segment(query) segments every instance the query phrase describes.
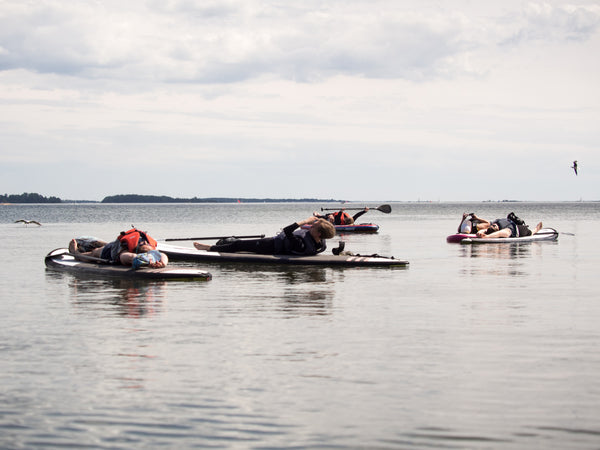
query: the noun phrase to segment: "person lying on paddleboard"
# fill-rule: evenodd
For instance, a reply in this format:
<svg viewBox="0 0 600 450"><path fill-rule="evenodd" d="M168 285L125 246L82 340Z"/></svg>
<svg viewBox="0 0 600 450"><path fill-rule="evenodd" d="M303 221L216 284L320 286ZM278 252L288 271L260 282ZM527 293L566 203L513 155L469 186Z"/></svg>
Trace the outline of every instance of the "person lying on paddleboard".
<svg viewBox="0 0 600 450"><path fill-rule="evenodd" d="M331 222L313 216L303 220L299 221L285 227L282 232L272 237L257 239L227 239L226 242L210 245L197 242L192 243L197 250L228 253L245 252L274 255L281 254L288 254L310 256L326 250L326 240L335 236L335 229ZM300 228L300 226L311 224L310 229L306 230Z"/></svg>
<svg viewBox="0 0 600 450"><path fill-rule="evenodd" d="M369 211L369 207L365 207L365 209L359 212L352 216L345 212L345 209L341 209L340 211L334 213L330 213L325 215L319 215L316 211L312 213L315 217L324 219L335 225L353 225L357 219L368 211Z"/></svg>
<svg viewBox="0 0 600 450"><path fill-rule="evenodd" d="M533 231L523 222L523 224L518 224L507 218L505 219L497 219L490 224L488 228L484 230L480 230L476 233L478 238L499 238L522 237L535 235L543 226L542 222L539 222Z"/></svg>
<svg viewBox="0 0 600 450"><path fill-rule="evenodd" d="M152 238L139 230L133 229L126 232L122 232L117 239L111 242L106 242L95 238L87 237L72 239L68 247L70 253L77 259L83 261L89 261L86 257L99 258L113 264L120 264L126 266L131 266L136 269L145 266L153 268L164 268L168 263L168 256L156 250L156 241Z"/></svg>

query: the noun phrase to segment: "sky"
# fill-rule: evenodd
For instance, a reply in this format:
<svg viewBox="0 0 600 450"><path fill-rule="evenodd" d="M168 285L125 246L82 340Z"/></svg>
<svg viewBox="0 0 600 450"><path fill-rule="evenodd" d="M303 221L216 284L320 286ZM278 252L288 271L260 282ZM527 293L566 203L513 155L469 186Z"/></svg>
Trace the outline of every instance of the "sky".
<svg viewBox="0 0 600 450"><path fill-rule="evenodd" d="M73 200L99 200L115 194L165 195L175 197L303 198L398 201L480 201L493 200L560 201L600 200L600 1L567 1L403 0L271 0L128 0L0 0L0 194L31 192ZM578 176L570 167L578 160Z"/></svg>

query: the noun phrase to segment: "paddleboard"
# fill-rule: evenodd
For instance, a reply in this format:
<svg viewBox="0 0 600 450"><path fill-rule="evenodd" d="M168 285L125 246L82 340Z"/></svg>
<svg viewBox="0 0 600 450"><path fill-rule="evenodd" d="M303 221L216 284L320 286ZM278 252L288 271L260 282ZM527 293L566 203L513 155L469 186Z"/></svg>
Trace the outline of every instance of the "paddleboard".
<svg viewBox="0 0 600 450"><path fill-rule="evenodd" d="M175 246L159 242L157 248L160 251L166 254L173 261L181 260L211 262L220 262L280 264L306 265L370 267L380 267L407 266L410 262L403 260L399 260L392 257L383 257L376 255L325 255L321 254L313 256L285 255L265 255L250 253L227 253L198 250L194 248L179 246Z"/></svg>
<svg viewBox="0 0 600 450"><path fill-rule="evenodd" d="M460 241L461 244L486 244L509 243L531 242L544 241L554 241L558 239L559 232L552 228L542 228L539 232L531 236L508 238L485 238L469 237L465 238Z"/></svg>
<svg viewBox="0 0 600 450"><path fill-rule="evenodd" d="M341 225L334 225L335 229L338 234L351 232L354 233L377 233L379 228L378 224L370 223L363 223L365 224ZM311 225L304 225L300 228L306 229L310 229Z"/></svg>
<svg viewBox="0 0 600 450"><path fill-rule="evenodd" d="M59 248L48 253L45 258L45 263L47 267L51 269L78 273L95 276L100 276L141 279L180 280L195 281L207 281L212 279L212 275L206 271L190 268L176 267L168 266L164 268L151 268L147 267L138 269L134 269L130 267L116 264L112 264L80 261L71 256L67 248Z"/></svg>

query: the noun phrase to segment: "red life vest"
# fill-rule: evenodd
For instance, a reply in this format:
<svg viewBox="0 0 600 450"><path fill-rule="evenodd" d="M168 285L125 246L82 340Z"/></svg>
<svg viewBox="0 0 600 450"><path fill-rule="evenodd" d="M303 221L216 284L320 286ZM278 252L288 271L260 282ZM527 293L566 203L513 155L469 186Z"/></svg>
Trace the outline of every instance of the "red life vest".
<svg viewBox="0 0 600 450"><path fill-rule="evenodd" d="M138 247L143 244L148 244L155 248L157 245L157 241L148 235L146 233L135 228L129 229L131 230L121 232L117 240L124 246L126 246L129 252L136 252Z"/></svg>
<svg viewBox="0 0 600 450"><path fill-rule="evenodd" d="M339 211L333 214L334 218L334 224L344 225L348 223L350 218L351 220L351 216L347 213L343 211Z"/></svg>

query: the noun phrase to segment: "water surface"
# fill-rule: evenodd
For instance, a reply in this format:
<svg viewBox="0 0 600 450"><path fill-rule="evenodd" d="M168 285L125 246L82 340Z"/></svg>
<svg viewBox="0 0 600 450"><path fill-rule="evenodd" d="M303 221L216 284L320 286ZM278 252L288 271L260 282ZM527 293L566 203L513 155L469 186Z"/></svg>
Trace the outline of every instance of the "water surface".
<svg viewBox="0 0 600 450"><path fill-rule="evenodd" d="M324 206L315 204L162 205L0 205L0 242L5 253L0 265L0 289L4 313L0 319L0 448L86 447L91 448L323 448L600 448L600 352L600 323L598 235L600 212L599 203L393 203L389 216L373 210L361 219L377 222L382 227L377 235L343 235L330 242L332 248L342 238L350 251L396 256L410 261L409 269L249 266L230 264L201 265L214 275L210 282L134 282L130 280L92 279L46 270L42 258L52 249L65 246L73 236L90 235L111 239L134 224L157 238L264 233L268 235ZM493 219L514 211L532 225L540 221L563 232L557 242L476 246L446 244L445 237L455 231L463 210ZM40 220L42 227L12 223L19 218Z"/></svg>

